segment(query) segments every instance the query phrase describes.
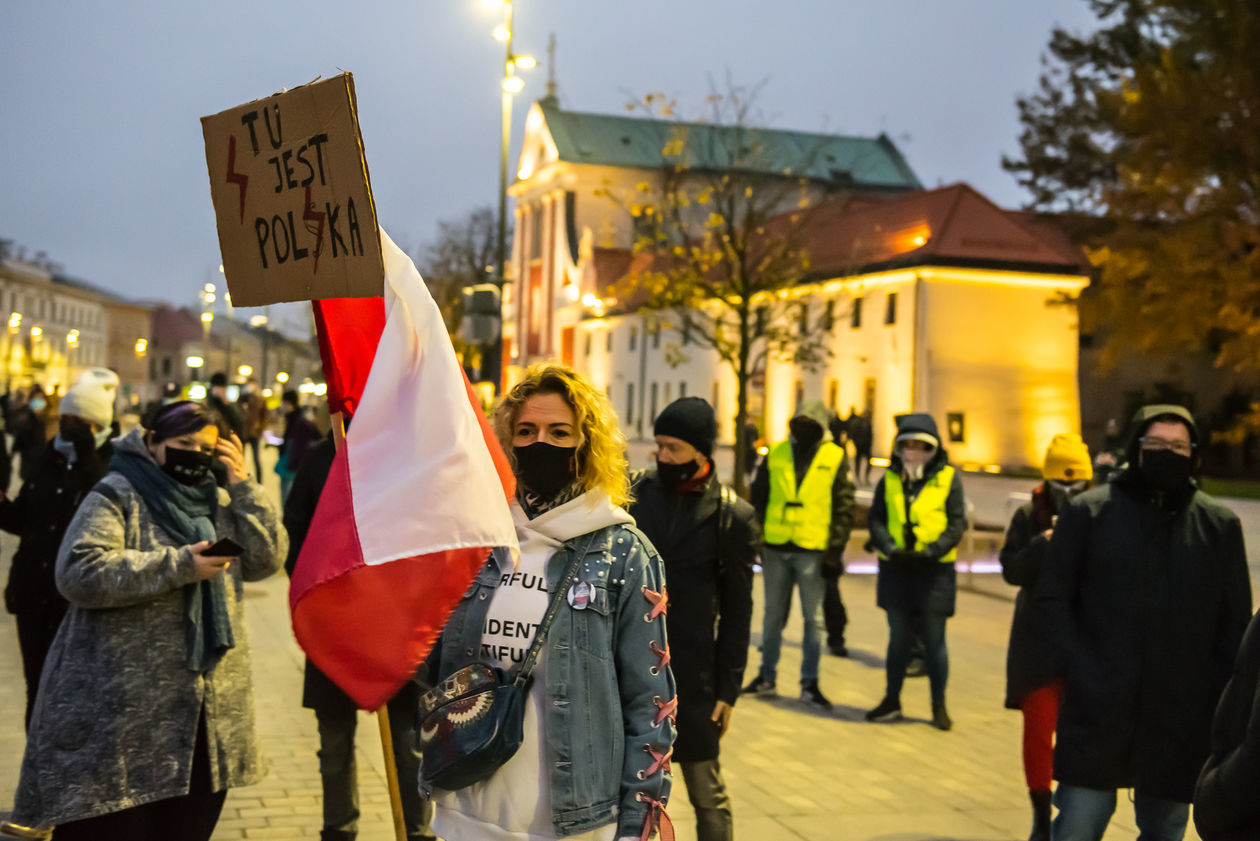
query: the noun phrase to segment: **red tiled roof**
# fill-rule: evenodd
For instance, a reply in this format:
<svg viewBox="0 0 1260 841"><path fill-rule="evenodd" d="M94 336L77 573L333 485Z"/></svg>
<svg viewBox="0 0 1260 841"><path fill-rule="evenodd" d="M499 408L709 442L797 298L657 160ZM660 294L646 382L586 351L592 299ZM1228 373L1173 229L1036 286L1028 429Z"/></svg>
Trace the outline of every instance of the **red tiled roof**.
<svg viewBox="0 0 1260 841"><path fill-rule="evenodd" d="M812 277L840 277L878 269L931 264L1016 267L1026 265L1029 269L1087 273L1089 265L1081 250L1072 243L1067 233L1043 218L998 207L967 184L958 184L880 199L833 200L806 212L804 247L809 256ZM629 249L595 249L596 288L602 292L633 269L647 269L654 260L665 259L664 255L633 254ZM772 230L793 224L786 213L766 225Z"/></svg>
<svg viewBox="0 0 1260 841"><path fill-rule="evenodd" d="M882 265L915 265L941 261L953 264L1025 264L1038 267L1059 266L1065 269L1079 267L1083 255L1062 237L1052 236L1005 211L966 184L960 184L893 197L881 201L843 204L836 202L819 206L810 222L809 253L814 272L839 276Z"/></svg>

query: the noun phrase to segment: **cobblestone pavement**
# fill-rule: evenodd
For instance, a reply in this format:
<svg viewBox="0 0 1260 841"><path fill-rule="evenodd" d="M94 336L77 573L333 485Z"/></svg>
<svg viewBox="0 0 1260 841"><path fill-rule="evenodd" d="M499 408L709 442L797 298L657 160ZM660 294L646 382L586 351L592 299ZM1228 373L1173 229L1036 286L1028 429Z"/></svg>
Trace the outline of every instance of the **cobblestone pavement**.
<svg viewBox="0 0 1260 841"><path fill-rule="evenodd" d="M951 658L949 706L955 729L943 734L926 724L930 711L926 679L908 680L903 696L905 723L878 725L862 722L862 713L879 700L883 689L882 656L887 637L883 614L874 605L873 576L848 576L842 581L850 614L850 659L824 658L820 685L836 706L830 715L806 710L795 697L740 699L722 754L740 838L770 841L1010 841L1027 837L1029 814L1019 753L1020 716L1002 708L1006 641L1012 607L1010 589L994 576L985 576L959 597L958 614L947 627ZM282 575L246 588L248 625L257 687L257 714L270 773L260 785L231 791L214 840L318 838L321 811L314 715L300 706L303 657L292 638L287 611L287 582ZM0 813L10 808L22 751L24 690L14 623L9 618L0 630ZM358 750L363 841L390 841L393 837L375 718L361 713ZM792 689L799 664L800 620L794 617L787 630L779 674L782 691ZM679 841L695 841L694 822L679 779L671 809ZM1106 839L1135 838L1131 807L1123 801ZM0 537L0 578L6 578L15 539ZM758 603L748 674L759 664L760 608Z"/></svg>

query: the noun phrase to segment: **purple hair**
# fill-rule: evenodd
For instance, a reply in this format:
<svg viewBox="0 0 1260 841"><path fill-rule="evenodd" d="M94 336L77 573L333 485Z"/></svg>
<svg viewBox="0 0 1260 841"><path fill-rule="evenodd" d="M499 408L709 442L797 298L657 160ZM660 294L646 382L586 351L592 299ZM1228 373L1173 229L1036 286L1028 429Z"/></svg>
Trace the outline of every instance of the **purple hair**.
<svg viewBox="0 0 1260 841"><path fill-rule="evenodd" d="M163 406L152 416L146 427L152 435L152 442L158 443L164 440L198 432L208 426L215 425L222 433L223 423L218 414L200 403L186 400Z"/></svg>

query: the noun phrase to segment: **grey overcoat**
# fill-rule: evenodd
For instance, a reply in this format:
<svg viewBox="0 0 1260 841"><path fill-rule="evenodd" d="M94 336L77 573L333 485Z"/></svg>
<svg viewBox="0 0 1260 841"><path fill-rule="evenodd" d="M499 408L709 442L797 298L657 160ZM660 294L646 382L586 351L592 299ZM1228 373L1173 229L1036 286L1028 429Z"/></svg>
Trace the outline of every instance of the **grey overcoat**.
<svg viewBox="0 0 1260 841"><path fill-rule="evenodd" d="M199 718L204 707L213 790L252 784L265 775L255 730L249 641L243 615L243 582L264 579L276 571L287 553L288 538L276 506L258 484L248 479L221 492L216 524L218 538L230 537L245 548L240 560L228 567L227 596L235 646L204 674L187 669L183 586L196 580L192 555L158 526L133 486L117 472L111 472L87 495L69 527L56 561L57 586L71 604L48 656L27 741L12 818L16 823L44 828L187 793ZM118 441L118 450L146 452L138 429Z"/></svg>

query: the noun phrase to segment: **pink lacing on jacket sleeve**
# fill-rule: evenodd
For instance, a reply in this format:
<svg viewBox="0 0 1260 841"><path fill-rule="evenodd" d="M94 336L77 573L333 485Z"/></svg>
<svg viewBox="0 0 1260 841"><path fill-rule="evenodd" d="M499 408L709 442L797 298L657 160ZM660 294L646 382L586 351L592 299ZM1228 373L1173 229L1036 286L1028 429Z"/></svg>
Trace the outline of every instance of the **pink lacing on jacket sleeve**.
<svg viewBox="0 0 1260 841"><path fill-rule="evenodd" d="M663 700L660 696L654 696L653 703L658 707L658 712L653 724L658 726L668 717L671 722L676 722L676 713L678 701L676 695L667 701Z"/></svg>
<svg viewBox="0 0 1260 841"><path fill-rule="evenodd" d="M657 751L650 745L644 745L644 750L652 757L653 762L645 771L639 772L639 779L645 779L663 770L665 773L670 773L672 769L672 765L671 761L673 749L671 747L666 753L661 753Z"/></svg>
<svg viewBox="0 0 1260 841"><path fill-rule="evenodd" d="M652 605L651 611L644 616L644 622L650 622L654 620L658 617L667 615L668 601L668 597L667 590L663 587L661 591L653 591L643 584L642 591L645 597Z"/></svg>
<svg viewBox="0 0 1260 841"><path fill-rule="evenodd" d="M649 809L645 819L639 841L649 841L659 830L662 841L675 841L675 834L673 824L667 813L664 802L653 798L639 791L636 795L637 800L648 804Z"/></svg>
<svg viewBox="0 0 1260 841"><path fill-rule="evenodd" d="M658 659L658 663L649 669L653 676L658 675L662 669L670 663L671 659L670 649L667 643L664 648L660 647L654 639L649 644L653 653Z"/></svg>

